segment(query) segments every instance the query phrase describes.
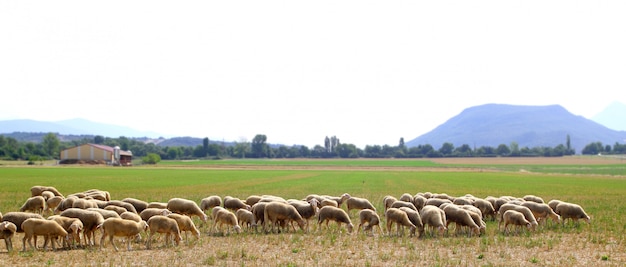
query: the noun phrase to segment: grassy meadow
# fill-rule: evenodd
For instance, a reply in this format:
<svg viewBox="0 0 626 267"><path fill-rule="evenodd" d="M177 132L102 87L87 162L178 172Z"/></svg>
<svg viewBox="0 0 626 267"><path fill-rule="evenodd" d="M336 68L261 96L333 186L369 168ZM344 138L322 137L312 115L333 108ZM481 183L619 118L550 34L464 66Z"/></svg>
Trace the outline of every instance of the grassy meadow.
<svg viewBox="0 0 626 267"><path fill-rule="evenodd" d="M622 163L604 162L600 164L515 163L495 164L486 159L480 163L442 163L420 160L276 160L179 161L163 162L156 166L116 167L92 166L0 166L1 189L0 194L0 212L16 211L29 196L32 185L52 185L66 195L95 188L108 191L114 199L132 197L148 201L164 202L175 196L197 201L209 195L231 196L243 199L250 195L272 194L287 198L301 199L312 193L338 196L345 193L369 199L376 207L384 222L382 200L385 195L399 196L403 193L431 192L459 196L470 194L479 197L507 195L521 197L528 194L540 196L545 200L557 199L580 204L592 218L592 224L547 225L534 232L507 235L498 230L497 222L487 221L487 233L480 237L457 236L451 232L444 237L428 236L422 239L381 235L369 236L359 233L349 234L333 225L331 229L315 230L309 233L257 234L249 232L241 234L221 235L209 234L206 226L201 226L202 238L173 248L158 247L148 251L142 244L134 244L134 250L115 252L110 245L101 251L94 249L22 252L22 234L17 234L13 241L15 251L9 254L0 244L0 264L5 266L17 264L36 265L157 265L274 266L400 266L404 265L449 266L538 266L553 265L584 266L593 265L622 266L626 264L626 206L623 202L626 191L626 172ZM351 211L351 217L356 229L358 222L357 211Z"/></svg>

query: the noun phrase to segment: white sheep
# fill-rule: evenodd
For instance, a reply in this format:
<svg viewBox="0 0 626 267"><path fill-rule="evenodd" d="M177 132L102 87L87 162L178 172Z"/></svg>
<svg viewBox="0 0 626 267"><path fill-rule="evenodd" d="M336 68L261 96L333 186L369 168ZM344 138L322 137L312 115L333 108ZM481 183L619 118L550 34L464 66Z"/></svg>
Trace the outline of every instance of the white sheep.
<svg viewBox="0 0 626 267"><path fill-rule="evenodd" d="M253 213L255 221L255 225L263 225L264 223L264 214L265 206L266 206L268 202L256 202L251 208L251 212Z"/></svg>
<svg viewBox="0 0 626 267"><path fill-rule="evenodd" d="M121 200L123 202L124 202L131 204L135 209L137 214L138 213L139 213L148 207L148 203L145 201L134 198L132 198L128 197Z"/></svg>
<svg viewBox="0 0 626 267"><path fill-rule="evenodd" d="M38 214L43 214L43 212L46 208L46 200L41 196L35 196L27 199L24 204L23 204L19 210L21 212L31 211Z"/></svg>
<svg viewBox="0 0 626 267"><path fill-rule="evenodd" d="M409 227L410 231L409 231L411 236L414 236L417 228L409 219L407 213L397 208L389 208L385 213L387 231L390 236L391 234L391 226L395 223L397 227L396 235L401 235L403 226Z"/></svg>
<svg viewBox="0 0 626 267"><path fill-rule="evenodd" d="M585 220L589 225L590 221L590 218L579 204L565 202L557 204L555 212L561 216L562 222L564 224L566 219L570 219L578 224L578 220L581 219Z"/></svg>
<svg viewBox="0 0 626 267"><path fill-rule="evenodd" d="M447 225L446 219L444 211L436 206L428 205L425 205L420 212L420 216L425 228L428 225L433 228L437 228L442 236L447 229L446 225Z"/></svg>
<svg viewBox="0 0 626 267"><path fill-rule="evenodd" d="M76 243L80 244L80 235L83 231L84 227L83 223L77 218L71 218L58 215L48 217L48 220L52 220L58 223L62 228L68 232L68 238L63 242L66 247L72 247L76 248Z"/></svg>
<svg viewBox="0 0 626 267"><path fill-rule="evenodd" d="M117 206L113 205L108 205L103 208L103 210L106 210L114 212L119 215L120 214L124 212L127 212L128 210L122 207Z"/></svg>
<svg viewBox="0 0 626 267"><path fill-rule="evenodd" d="M111 200L107 202L106 201L105 208L106 206L110 206L112 205L124 208L128 211L135 212L133 213L138 213L134 206L132 204L118 200Z"/></svg>
<svg viewBox="0 0 626 267"><path fill-rule="evenodd" d="M516 228L522 226L526 226L529 230L532 226L530 222L529 222L521 212L514 210L506 210L502 216L502 220L504 221L504 227L505 232L508 232L508 225L514 225Z"/></svg>
<svg viewBox="0 0 626 267"><path fill-rule="evenodd" d="M21 228L21 224L26 220L30 218L44 219L41 215L33 213L21 212L8 212L2 217L2 221L5 221L10 222L16 225L16 232L20 233L24 230Z"/></svg>
<svg viewBox="0 0 626 267"><path fill-rule="evenodd" d="M313 198L307 202L305 201L292 201L288 203L293 206L294 206L303 219L307 221L307 227L306 231L309 231L309 220L315 216L316 216L319 209L319 203L317 199Z"/></svg>
<svg viewBox="0 0 626 267"><path fill-rule="evenodd" d="M213 214L214 218L214 231L217 231L218 227L221 228L222 225L225 224L228 226L227 229L228 233L230 233L230 227L233 227L234 229L237 233L241 233L241 227L239 226L237 218L235 214L230 211L226 209L215 209L218 207L214 208L215 213Z"/></svg>
<svg viewBox="0 0 626 267"><path fill-rule="evenodd" d="M541 203L541 204L545 203L543 199L540 197L533 195L525 195L522 200L529 201L537 203Z"/></svg>
<svg viewBox="0 0 626 267"><path fill-rule="evenodd" d="M14 223L6 221L2 221L1 223L0 221L0 239L4 239L6 248L8 252L12 251L13 247L12 243L12 239L15 234L16 230L17 232L17 227Z"/></svg>
<svg viewBox="0 0 626 267"><path fill-rule="evenodd" d="M217 206L221 206L222 204L222 200L219 196L215 195L213 195L202 199L200 203L200 207L202 211L206 213L206 211L210 210L215 207Z"/></svg>
<svg viewBox="0 0 626 267"><path fill-rule="evenodd" d="M412 202L419 212L423 207L424 207L427 199L422 195L415 194L417 195L413 196L413 202Z"/></svg>
<svg viewBox="0 0 626 267"><path fill-rule="evenodd" d="M142 221L142 219L140 215L132 212L126 211L119 215L120 218L137 222Z"/></svg>
<svg viewBox="0 0 626 267"><path fill-rule="evenodd" d="M375 207L370 203L370 201L364 198L354 197L350 196L346 201L346 203L348 211L352 210L353 209L360 209L358 210L365 209L370 209L376 211Z"/></svg>
<svg viewBox="0 0 626 267"><path fill-rule="evenodd" d="M168 201L167 209L175 213L191 216L195 216L199 217L202 222L207 223L207 216L194 201L189 200L181 198L173 198Z"/></svg>
<svg viewBox="0 0 626 267"><path fill-rule="evenodd" d="M53 212L59 205L64 198L60 196L54 196L46 200L46 211ZM48 192L47 190L46 192Z"/></svg>
<svg viewBox="0 0 626 267"><path fill-rule="evenodd" d="M404 207L400 207L399 209L407 214L407 216L411 222L415 225L419 233L418 237L422 238L424 235L424 226L421 219L419 212L416 211L410 208Z"/></svg>
<svg viewBox="0 0 626 267"><path fill-rule="evenodd" d="M35 248L32 243L32 239L36 236L44 236L45 240L43 248L45 250L48 242L51 241L53 250L56 250L55 243L56 245L55 239L58 237L67 238L68 233L57 223L54 221L43 219L31 218L26 220L21 224L21 228L24 230L23 245L23 251L26 251L26 241L34 251Z"/></svg>
<svg viewBox="0 0 626 267"><path fill-rule="evenodd" d="M390 207L391 208L395 208L406 207L414 210L417 211L417 209L414 204L410 202L402 201L401 200L393 203L392 204Z"/></svg>
<svg viewBox="0 0 626 267"><path fill-rule="evenodd" d="M500 208L498 212L499 223L498 224L498 228L499 230L503 221L502 219L504 213L509 210L515 210L522 213L526 219L527 220L531 223L533 231L536 228L538 224L532 212L529 208L519 205L507 203L508 204L503 204Z"/></svg>
<svg viewBox="0 0 626 267"><path fill-rule="evenodd" d="M187 243L189 240L187 236L187 232L190 232L195 236L196 240L200 238L200 232L196 227L191 218L185 215L178 214L174 213L170 214L166 216L173 219L175 219L178 225L181 232L185 232L185 239Z"/></svg>
<svg viewBox="0 0 626 267"><path fill-rule="evenodd" d="M372 210L368 209L364 209L359 211L359 224L357 228L357 233L359 232L362 226L363 226L363 231L366 232L370 231L373 236L373 227L378 225L379 231L382 235L383 231L380 225L380 218L376 212Z"/></svg>
<svg viewBox="0 0 626 267"><path fill-rule="evenodd" d="M235 211L239 209L243 209L250 210L251 206L244 203L241 199L229 196L225 196L223 200L223 207L227 209L229 209Z"/></svg>
<svg viewBox="0 0 626 267"><path fill-rule="evenodd" d="M446 226L453 222L454 222L457 227L468 226L471 230L470 237L472 232L479 236L480 232L480 226L475 223L470 214L470 211L460 208L457 205L453 204L452 205L448 205L443 209L445 213L447 225Z"/></svg>
<svg viewBox="0 0 626 267"><path fill-rule="evenodd" d="M54 210L55 215L56 214L60 214L63 211L67 209L72 208L73 202L80 198L73 196L69 196L65 198L61 200L61 201Z"/></svg>
<svg viewBox="0 0 626 267"><path fill-rule="evenodd" d="M384 211L385 211L392 206L391 205L395 202L398 201L396 198L390 195L386 195L383 199Z"/></svg>
<svg viewBox="0 0 626 267"><path fill-rule="evenodd" d="M57 189L51 186L34 186L30 189L32 196L41 196L44 191L49 191L53 193L57 196L63 196Z"/></svg>
<svg viewBox="0 0 626 267"><path fill-rule="evenodd" d="M496 216L496 212L492 203L484 199L480 199L478 198L474 200L473 205L474 206L478 208L481 212L483 219L485 219L490 216L492 220L495 220Z"/></svg>
<svg viewBox="0 0 626 267"><path fill-rule="evenodd" d="M106 209L94 208L89 208L85 210L93 211L97 212L101 214L105 220L109 218L120 218L119 214L115 211Z"/></svg>
<svg viewBox="0 0 626 267"><path fill-rule="evenodd" d="M268 224L271 224L271 232L274 232L275 225L284 223L284 225L288 225L294 220L304 232L305 230L306 221L302 217L294 206L280 202L270 202L265 205L264 214L264 221L263 228L266 232L268 228Z"/></svg>
<svg viewBox="0 0 626 267"><path fill-rule="evenodd" d="M326 206L338 207L339 205L335 200L327 198L323 198L320 203L320 208Z"/></svg>
<svg viewBox="0 0 626 267"><path fill-rule="evenodd" d="M338 227L341 227L341 223L346 223L346 227L349 233L352 233L353 229L353 225L347 213L343 209L329 206L325 206L320 209L318 213L318 226L321 226L322 223L326 222L326 227L328 228L329 221L333 221L337 222Z"/></svg>
<svg viewBox="0 0 626 267"><path fill-rule="evenodd" d="M251 195L247 197L244 202L248 205L251 206L252 206L260 201L262 197L257 195Z"/></svg>
<svg viewBox="0 0 626 267"><path fill-rule="evenodd" d="M535 202L531 201L529 201L522 203L522 206L529 208L539 223L545 222L549 218L558 223L559 222L561 221L561 217L557 214L550 208L548 204Z"/></svg>
<svg viewBox="0 0 626 267"><path fill-rule="evenodd" d="M166 209L167 207L167 203L165 202L149 202L147 208L151 208Z"/></svg>
<svg viewBox="0 0 626 267"><path fill-rule="evenodd" d="M136 236L142 232L148 230L148 224L144 221L136 222L119 218L108 218L102 223L100 227L102 231L102 236L100 242L100 250L105 246L105 238L108 237L110 242L116 251L119 251L113 240L114 236L122 237L126 238L127 247L127 251L131 251L131 245L130 238Z"/></svg>
<svg viewBox="0 0 626 267"><path fill-rule="evenodd" d="M141 219L145 221L147 221L153 216L157 215L161 215L166 216L172 213L170 210L163 208L146 208L139 214Z"/></svg>
<svg viewBox="0 0 626 267"><path fill-rule="evenodd" d="M167 247L172 236L177 247L182 239L180 233L180 229L175 219L171 218L161 215L156 215L149 218L147 222L149 229L149 235L147 243L147 249L150 249L153 235L156 233L166 234L165 244Z"/></svg>
<svg viewBox="0 0 626 267"><path fill-rule="evenodd" d="M248 230L252 228L253 226L256 230L256 222L254 214L252 212L245 209L239 209L235 213L239 223L243 229L244 225Z"/></svg>
<svg viewBox="0 0 626 267"><path fill-rule="evenodd" d="M564 202L559 200L553 199L548 202L548 206L554 211L556 212L556 206L561 203Z"/></svg>
<svg viewBox="0 0 626 267"><path fill-rule="evenodd" d="M85 245L94 246L95 244L95 238L94 233L100 225L104 222L104 217L99 213L94 211L84 210L75 208L71 208L63 211L60 215L65 217L76 218L80 219L84 226L83 231L83 237Z"/></svg>

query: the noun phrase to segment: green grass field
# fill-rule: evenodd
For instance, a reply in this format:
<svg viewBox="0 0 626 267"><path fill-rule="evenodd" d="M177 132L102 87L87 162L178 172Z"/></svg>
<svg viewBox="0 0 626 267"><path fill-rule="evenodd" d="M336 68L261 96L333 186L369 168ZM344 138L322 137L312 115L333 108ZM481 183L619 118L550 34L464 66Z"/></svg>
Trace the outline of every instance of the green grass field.
<svg viewBox="0 0 626 267"><path fill-rule="evenodd" d="M623 252L626 244L626 210L623 202L626 191L626 178L623 165L542 165L522 166L518 165L492 166L487 163L479 165L447 165L424 161L394 160L353 160L347 161L317 160L265 160L231 160L225 161L164 162L154 167L144 166L126 168L95 166L30 166L0 167L0 179L2 183L0 194L0 212L16 211L30 195L30 187L34 185L47 185L55 187L65 195L94 188L109 191L113 199L132 197L148 201L159 201L164 202L173 197L187 198L199 202L201 198L211 195L238 197L244 199L250 195L272 194L288 198L302 199L309 194L339 195L345 193L369 199L377 208L382 218L382 198L386 195L399 196L403 193L432 192L458 196L469 194L479 197L507 195L521 197L527 194L537 195L547 201L555 199L577 203L583 206L592 219L591 225L585 224L553 227L534 234L516 246L544 247L546 243L563 241L554 241L555 237L573 235L580 236L595 246L611 248L592 255L607 256L608 260L590 261L598 263L606 262L619 265L626 263ZM486 236L475 239L487 244L496 243L503 238L495 222L489 222ZM448 239L423 241L449 245L453 252L456 245L467 246L469 242L479 248L483 245L464 238L458 239ZM234 166L263 166L258 169L222 169L215 166ZM216 255L210 265L229 265ZM502 261L477 261L468 265L495 263L499 265ZM567 171L586 169L590 174ZM577 265L583 261L566 261L562 262ZM13 245L21 249L21 240ZM466 170L450 169L460 167L471 168ZM384 263L384 256L379 256L379 262ZM542 233L550 236L537 239ZM448 265L446 261L439 261L440 265ZM521 168L533 172L519 172ZM523 242L540 242L534 245ZM615 247L623 253L616 254ZM539 263L549 263L538 258ZM353 211L353 223L357 219ZM289 165L300 168L289 169Z"/></svg>

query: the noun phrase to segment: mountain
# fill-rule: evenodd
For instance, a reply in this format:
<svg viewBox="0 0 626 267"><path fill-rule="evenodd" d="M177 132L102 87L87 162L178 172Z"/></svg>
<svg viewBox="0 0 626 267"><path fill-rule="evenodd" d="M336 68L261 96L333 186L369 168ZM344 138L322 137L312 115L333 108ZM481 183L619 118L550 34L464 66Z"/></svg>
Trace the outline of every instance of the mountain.
<svg viewBox="0 0 626 267"><path fill-rule="evenodd" d="M621 131L626 131L626 104L619 102L614 102L607 107L603 111L591 118L592 120L601 124L611 129Z"/></svg>
<svg viewBox="0 0 626 267"><path fill-rule="evenodd" d="M83 119L73 119L54 122L39 121L23 119L16 120L12 120L0 121L0 134L18 132L34 132L39 133L43 132L47 133L50 132L68 135L99 135L107 137L117 137L121 136L130 137L144 137L149 136L154 137L161 136L156 133L139 131L128 127L108 124L95 122Z"/></svg>
<svg viewBox="0 0 626 267"><path fill-rule="evenodd" d="M545 146L552 147L565 143L569 134L572 148L579 152L588 144L594 142L601 142L612 146L615 142L624 143L626 140L626 132L613 130L581 116L575 116L559 105L539 106L525 106L498 104L488 104L468 108L435 129L406 143L408 147L416 146L424 144L430 144L436 149L440 148L443 143L448 142L456 146L467 144L472 147L489 146L496 147L501 144L510 145L511 142L515 142L521 147L534 147Z"/></svg>

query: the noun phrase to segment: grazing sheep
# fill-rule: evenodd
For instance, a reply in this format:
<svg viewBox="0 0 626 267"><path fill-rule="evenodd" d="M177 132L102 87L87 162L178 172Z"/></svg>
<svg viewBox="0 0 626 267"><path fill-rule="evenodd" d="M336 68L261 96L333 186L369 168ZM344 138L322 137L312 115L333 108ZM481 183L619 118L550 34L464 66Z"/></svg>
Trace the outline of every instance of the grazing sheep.
<svg viewBox="0 0 626 267"><path fill-rule="evenodd" d="M328 224L330 220L337 222L338 227L341 227L341 223L346 223L346 227L349 233L352 233L353 228L353 224L351 222L350 218L346 212L342 209L337 207L325 206L320 209L318 213L318 224L320 227L323 222L326 222L326 227L329 228Z"/></svg>
<svg viewBox="0 0 626 267"><path fill-rule="evenodd" d="M178 225L181 232L185 232L185 239L188 243L189 240L187 236L187 232L190 232L195 236L196 240L200 238L200 231L198 230L193 222L189 216L182 215L180 214L173 213L166 216L173 219L175 219Z"/></svg>
<svg viewBox="0 0 626 267"><path fill-rule="evenodd" d="M6 248L9 252L13 250L12 239L15 234L16 230L17 232L17 227L14 223L6 221L4 221L0 223L0 239L4 239L5 244Z"/></svg>
<svg viewBox="0 0 626 267"><path fill-rule="evenodd" d="M540 197L533 195L525 195L522 200L529 201L542 204L545 203L543 199Z"/></svg>
<svg viewBox="0 0 626 267"><path fill-rule="evenodd" d="M126 239L127 247L127 251L131 251L131 245L130 238L139 235L142 231L146 231L148 228L148 224L144 221L136 222L119 218L108 218L102 223L100 227L102 231L102 236L100 240L100 249L102 249L105 244L105 238L108 237L110 242L116 251L119 251L113 240L114 236L125 237Z"/></svg>
<svg viewBox="0 0 626 267"><path fill-rule="evenodd" d="M444 211L436 206L430 205L425 205L420 212L420 216L425 228L428 225L439 230L439 231L442 236L447 229L446 225L447 225L446 219Z"/></svg>
<svg viewBox="0 0 626 267"><path fill-rule="evenodd" d="M252 228L253 226L256 230L256 220L254 215L252 212L245 209L240 209L236 211L236 216L240 225L241 225L243 229L244 226L248 229Z"/></svg>
<svg viewBox="0 0 626 267"><path fill-rule="evenodd" d="M564 202L559 200L553 199L548 202L548 206L554 211L556 212L556 206L561 203Z"/></svg>
<svg viewBox="0 0 626 267"><path fill-rule="evenodd" d="M486 219L487 217L491 217L494 221L496 217L496 212L492 203L484 199L480 199L478 198L474 200L473 205L474 206L476 207L481 211L483 219Z"/></svg>
<svg viewBox="0 0 626 267"><path fill-rule="evenodd" d="M309 230L309 220L316 215L319 209L318 207L318 203L317 199L312 199L307 202L303 201L295 201L288 203L293 206L294 206L303 219L307 221L307 227L306 231L308 232Z"/></svg>
<svg viewBox="0 0 626 267"><path fill-rule="evenodd" d="M418 231L419 235L420 238L424 236L424 226L421 219L419 212L416 211L410 208L404 207L400 207L399 209L407 214L407 216L411 222L415 225Z"/></svg>
<svg viewBox="0 0 626 267"><path fill-rule="evenodd" d="M120 218L119 214L115 211L106 209L94 208L88 208L87 210L93 211L97 212L101 214L105 220L109 218Z"/></svg>
<svg viewBox="0 0 626 267"><path fill-rule="evenodd" d="M132 212L126 211L119 215L119 217L123 219L130 220L137 222L142 221L142 219L140 215Z"/></svg>
<svg viewBox="0 0 626 267"><path fill-rule="evenodd" d="M43 191L41 194L41 195L46 201L51 198L55 196L53 192L49 191Z"/></svg>
<svg viewBox="0 0 626 267"><path fill-rule="evenodd" d="M90 198L93 199L101 201L110 201L110 193L107 191L100 190L96 189L93 189L82 192L86 195L85 196Z"/></svg>
<svg viewBox="0 0 626 267"><path fill-rule="evenodd" d="M25 203L23 204L19 210L21 212L31 211L38 214L43 214L43 212L46 207L46 202L43 196L35 196L27 199Z"/></svg>
<svg viewBox="0 0 626 267"><path fill-rule="evenodd" d="M422 195L418 195L416 194L413 198L413 202L412 202L418 211L420 211L425 205L427 199L423 196Z"/></svg>
<svg viewBox="0 0 626 267"><path fill-rule="evenodd" d="M80 244L80 235L83 231L84 227L83 223L77 218L71 218L58 215L54 215L47 218L48 220L52 220L58 223L62 228L68 232L68 238L63 240L64 247L71 247L76 248L76 243Z"/></svg>
<svg viewBox="0 0 626 267"><path fill-rule="evenodd" d="M48 191L52 192L55 196L63 196L56 188L49 186L34 186L30 189L31 192L31 196L41 196L44 191Z"/></svg>
<svg viewBox="0 0 626 267"><path fill-rule="evenodd" d="M470 237L472 232L479 236L480 232L480 227L475 223L470 214L470 211L460 208L453 204L447 206L443 209L445 213L447 225L446 226L453 222L454 222L457 227L468 226L471 230Z"/></svg>
<svg viewBox="0 0 626 267"><path fill-rule="evenodd" d="M392 206L391 205L395 202L398 201L396 198L390 195L388 195L383 198L384 211L385 211Z"/></svg>
<svg viewBox="0 0 626 267"><path fill-rule="evenodd" d="M44 219L41 215L33 213L21 212L8 212L2 217L2 221L10 222L16 225L16 232L20 233L24 231L21 227L21 224L26 220L30 218Z"/></svg>
<svg viewBox="0 0 626 267"><path fill-rule="evenodd" d="M524 214L515 210L508 210L504 212L503 217L504 222L505 226L505 232L508 232L508 225L512 224L513 225L517 228L517 227L526 226L529 230L532 226L531 223L525 218Z"/></svg>
<svg viewBox="0 0 626 267"><path fill-rule="evenodd" d="M219 196L215 195L214 195L202 199L200 203L200 207L202 211L206 213L207 210L211 210L213 208L217 206L221 206L222 204L222 200Z"/></svg>
<svg viewBox="0 0 626 267"><path fill-rule="evenodd" d="M427 199L424 205L425 206L429 205L439 207L443 204L446 203L451 203L453 202L448 199L436 198L431 198Z"/></svg>
<svg viewBox="0 0 626 267"><path fill-rule="evenodd" d="M353 209L360 209L358 210L365 209L370 209L376 211L375 207L371 204L369 200L365 199L366 198L352 197L351 196L346 200L347 210L349 211Z"/></svg>
<svg viewBox="0 0 626 267"><path fill-rule="evenodd" d="M549 204L535 202L531 201L527 201L527 202L522 203L522 206L529 208L539 223L545 222L549 218L550 218L555 222L559 223L561 219L559 215L554 212L548 205Z"/></svg>
<svg viewBox="0 0 626 267"><path fill-rule="evenodd" d="M125 212L128 212L128 210L122 207L117 206L113 205L109 205L102 208L105 210L111 211L117 213L118 215Z"/></svg>
<svg viewBox="0 0 626 267"><path fill-rule="evenodd" d="M241 233L241 227L239 226L237 218L235 214L230 211L226 209L216 209L214 208L215 213L213 214L214 216L214 229L216 232L219 226L220 229L222 225L224 224L228 225L227 230L230 235L230 227L233 227L236 232L237 233Z"/></svg>
<svg viewBox="0 0 626 267"><path fill-rule="evenodd" d="M194 201L189 200L181 198L173 198L168 201L167 209L175 213L191 216L198 216L202 222L207 223L207 216Z"/></svg>
<svg viewBox="0 0 626 267"><path fill-rule="evenodd" d="M62 200L54 210L54 214L58 214L67 209L72 208L73 204L74 201L78 199L77 197L73 196L68 196Z"/></svg>
<svg viewBox="0 0 626 267"><path fill-rule="evenodd" d="M585 212L581 206L577 204L565 202L561 202L556 207L556 214L560 215L562 219L562 223L564 224L566 219L570 219L578 224L578 220L581 219L585 220L590 225L590 218Z"/></svg>
<svg viewBox="0 0 626 267"><path fill-rule="evenodd" d="M287 203L287 201L283 198L278 196L268 195L262 195L258 202L278 202Z"/></svg>
<svg viewBox="0 0 626 267"><path fill-rule="evenodd" d="M410 228L410 236L414 236L417 227L409 220L407 213L397 208L389 208L385 213L386 221L387 221L386 225L388 234L391 235L391 228L394 223L396 223L397 228L396 235L402 235L402 229L404 225Z"/></svg>
<svg viewBox="0 0 626 267"><path fill-rule="evenodd" d="M456 205L473 205L474 200L466 197L457 197L459 198L455 198L452 203Z"/></svg>
<svg viewBox="0 0 626 267"><path fill-rule="evenodd" d="M84 210L75 208L71 208L64 211L59 215L72 218L78 218L82 222L84 227L83 232L83 237L85 245L94 246L95 242L94 232L104 221L103 216L99 213L94 211Z"/></svg>
<svg viewBox="0 0 626 267"><path fill-rule="evenodd" d="M264 214L265 206L266 206L268 202L258 202L251 207L251 212L253 213L255 221L255 225L264 225Z"/></svg>
<svg viewBox="0 0 626 267"><path fill-rule="evenodd" d="M323 198L320 203L320 208L326 206L339 207L339 204L334 200L327 198Z"/></svg>
<svg viewBox="0 0 626 267"><path fill-rule="evenodd" d="M437 194L433 194L431 198L443 199L451 201L455 200L454 199L454 197L450 196L445 193L435 193Z"/></svg>
<svg viewBox="0 0 626 267"><path fill-rule="evenodd" d="M373 233L373 226L378 226L379 230L381 234L383 233L382 229L380 225L380 218L376 212L372 210L368 209L364 209L359 211L359 224L357 229L357 233L359 232L362 226L363 226L363 231L365 232L370 231L372 235Z"/></svg>
<svg viewBox="0 0 626 267"><path fill-rule="evenodd" d="M172 236L177 247L182 239L180 233L180 229L176 220L162 215L156 215L151 217L147 221L149 232L147 244L147 249L150 249L153 235L156 233L166 234L165 245L168 246Z"/></svg>
<svg viewBox="0 0 626 267"><path fill-rule="evenodd" d="M229 209L235 211L239 209L243 209L250 210L251 207L238 198L235 198L230 196L226 196L225 198L224 196L223 206L224 208Z"/></svg>
<svg viewBox="0 0 626 267"><path fill-rule="evenodd" d="M413 202L413 198L410 194L406 193L405 193L401 195L399 199L401 201L407 202L411 202L411 203Z"/></svg>
<svg viewBox="0 0 626 267"><path fill-rule="evenodd" d="M48 242L51 241L53 250L56 250L55 243L56 245L55 239L58 237L67 238L68 233L56 222L54 221L43 219L31 218L26 220L21 224L21 228L24 230L23 245L23 251L26 251L26 241L34 251L35 248L32 243L32 239L36 236L45 236L45 240L43 248L45 250Z"/></svg>
<svg viewBox="0 0 626 267"><path fill-rule="evenodd" d="M325 196L327 195L321 196L321 197L333 200L337 203L338 206L336 207L341 207L344 202L351 197L348 193L345 193L338 197L332 196Z"/></svg>
<svg viewBox="0 0 626 267"><path fill-rule="evenodd" d="M170 210L163 208L146 208L139 214L141 219L145 221L147 221L153 216L157 215L161 215L166 216L172 213Z"/></svg>
<svg viewBox="0 0 626 267"><path fill-rule="evenodd" d="M244 202L248 205L251 206L257 203L261 200L262 197L257 195L249 195Z"/></svg>
<svg viewBox="0 0 626 267"><path fill-rule="evenodd" d="M410 202L401 201L397 201L393 203L392 202L391 208L397 208L404 207L409 208L413 210L417 211L417 209L414 205L414 204Z"/></svg>
<svg viewBox="0 0 626 267"><path fill-rule="evenodd" d="M499 223L498 224L498 229L500 229L500 227L503 221L503 213L509 210L514 210L522 213L526 219L527 220L531 223L532 227L532 229L536 229L537 223L536 219L530 209L521 205L511 204L508 203L501 206L498 212Z"/></svg>
<svg viewBox="0 0 626 267"><path fill-rule="evenodd" d="M54 196L46 200L46 211L54 212L54 211L59 205L64 198L60 196ZM48 192L47 190L46 192Z"/></svg>
<svg viewBox="0 0 626 267"><path fill-rule="evenodd" d="M135 209L136 213L139 213L148 207L148 203L145 201L134 198L132 198L128 197L121 200L123 202L125 202L131 204Z"/></svg>
<svg viewBox="0 0 626 267"><path fill-rule="evenodd" d="M496 212L499 212L501 206L508 203L509 201L509 199L504 198L500 197L502 198L497 198L493 200L494 202L492 204Z"/></svg>
<svg viewBox="0 0 626 267"><path fill-rule="evenodd" d="M163 202L150 202L147 207L147 208L151 208L166 209L167 207L167 203Z"/></svg>
<svg viewBox="0 0 626 267"><path fill-rule="evenodd" d="M84 209L93 208L98 208L98 207L97 203L88 199L80 198L81 199L77 199L73 202L71 207L74 208Z"/></svg>
<svg viewBox="0 0 626 267"><path fill-rule="evenodd" d="M111 200L107 202L105 206L111 206L111 205L120 207L124 208L128 211L136 213L138 213L134 206L132 204L118 200Z"/></svg>
<svg viewBox="0 0 626 267"><path fill-rule="evenodd" d="M294 221L299 225L300 229L305 230L306 221L302 217L294 206L287 204L279 202L270 202L265 205L264 214L264 222L263 227L264 231L267 231L267 224L271 224L271 232L274 232L274 226L282 221L287 225Z"/></svg>

